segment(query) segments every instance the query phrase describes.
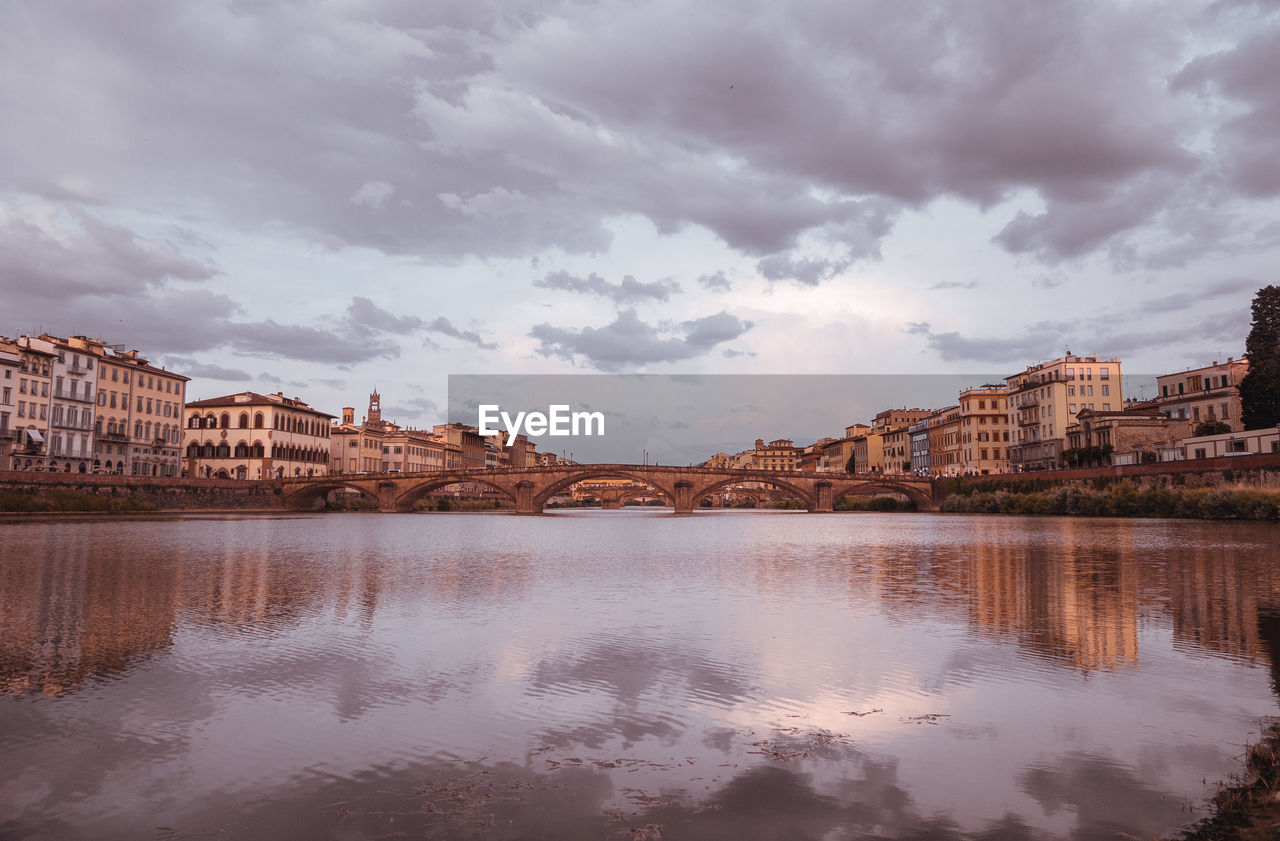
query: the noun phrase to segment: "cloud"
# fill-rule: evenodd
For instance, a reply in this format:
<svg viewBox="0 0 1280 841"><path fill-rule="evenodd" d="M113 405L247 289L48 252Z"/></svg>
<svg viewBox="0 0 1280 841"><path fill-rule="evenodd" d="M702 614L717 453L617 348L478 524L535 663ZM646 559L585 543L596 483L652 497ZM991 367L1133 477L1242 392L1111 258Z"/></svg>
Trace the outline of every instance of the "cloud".
<svg viewBox="0 0 1280 841"><path fill-rule="evenodd" d="M462 331L458 329L446 318L441 316L426 324L424 329L468 342L481 349L494 350L500 346L496 343L484 341L476 331L470 330Z"/></svg>
<svg viewBox="0 0 1280 841"><path fill-rule="evenodd" d="M940 281L927 288L930 290L967 289L972 289L978 287L980 283L971 280L966 282L950 281Z"/></svg>
<svg viewBox="0 0 1280 841"><path fill-rule="evenodd" d="M384 181L372 180L363 183L350 199L354 204L378 209L396 192L394 186Z"/></svg>
<svg viewBox="0 0 1280 841"><path fill-rule="evenodd" d="M727 279L723 269L714 273L701 275L697 280L698 284L709 291L724 292L732 291L732 283Z"/></svg>
<svg viewBox="0 0 1280 841"><path fill-rule="evenodd" d="M344 324L356 334L364 336L382 332L404 335L422 329L426 326L422 319L415 316L396 316L378 306L367 297L353 297L345 316Z"/></svg>
<svg viewBox="0 0 1280 841"><path fill-rule="evenodd" d="M586 327L576 331L545 324L535 325L528 334L539 341L538 354L547 357L558 357L573 362L581 356L592 366L604 371L615 371L653 363L679 361L704 355L717 345L737 338L753 326L752 322L741 320L726 312L684 322L668 330L647 323L639 319L635 311L628 309L619 313L613 322L600 328Z"/></svg>
<svg viewBox="0 0 1280 841"><path fill-rule="evenodd" d="M681 287L670 278L649 282L642 282L630 275L625 275L620 283L614 284L593 273L584 278L572 275L565 271L550 272L541 279L532 282L535 287L596 295L611 301L617 305L640 303L649 300L667 302L672 294L681 292Z"/></svg>
<svg viewBox="0 0 1280 841"><path fill-rule="evenodd" d="M189 377L227 381L247 381L253 378L251 374L240 369L227 368L219 365L200 363L191 358L177 357L166 357L166 363L168 367Z"/></svg>

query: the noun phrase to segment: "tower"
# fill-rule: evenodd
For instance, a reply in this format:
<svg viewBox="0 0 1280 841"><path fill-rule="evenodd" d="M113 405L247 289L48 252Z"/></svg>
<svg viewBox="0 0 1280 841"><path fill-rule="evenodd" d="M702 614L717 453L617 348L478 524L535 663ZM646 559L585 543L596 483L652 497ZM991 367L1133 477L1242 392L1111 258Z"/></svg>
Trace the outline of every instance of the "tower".
<svg viewBox="0 0 1280 841"><path fill-rule="evenodd" d="M371 424L381 422L380 403L380 398L379 393L375 389L370 396L367 422Z"/></svg>

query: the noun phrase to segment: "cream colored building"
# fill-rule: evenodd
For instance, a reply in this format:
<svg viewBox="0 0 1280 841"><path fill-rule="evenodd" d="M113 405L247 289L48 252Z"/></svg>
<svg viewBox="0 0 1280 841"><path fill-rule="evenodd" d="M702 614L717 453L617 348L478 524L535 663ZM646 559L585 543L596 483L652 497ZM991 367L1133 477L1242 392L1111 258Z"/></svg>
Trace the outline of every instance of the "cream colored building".
<svg viewBox="0 0 1280 841"><path fill-rule="evenodd" d="M855 473L883 473L885 469L883 447L883 433L879 431L869 431L853 439L853 448L855 468Z"/></svg>
<svg viewBox="0 0 1280 841"><path fill-rule="evenodd" d="M93 439L93 471L143 476L177 477L181 472L181 450L183 438L183 410L188 377L151 364L135 350L125 352L122 345L108 345L99 340L76 335L67 340L68 346L91 356L97 363L96 415Z"/></svg>
<svg viewBox="0 0 1280 841"><path fill-rule="evenodd" d="M962 391L959 396L960 418L960 444L961 448L960 473L968 475L981 475L1007 473L1009 469L1008 452L1011 440L1008 411L1007 394L1003 385L987 384Z"/></svg>
<svg viewBox="0 0 1280 841"><path fill-rule="evenodd" d="M1052 469L1058 467L1068 425L1074 422L1078 413L1085 409L1106 412L1123 408L1121 361L1117 358L1068 355L1032 366L1005 379L1008 420L1011 436L1008 458L1013 471Z"/></svg>
<svg viewBox="0 0 1280 841"><path fill-rule="evenodd" d="M767 444L761 439L757 439L753 450L751 467L754 469L793 472L799 470L799 460L803 448L796 447L791 439L775 439Z"/></svg>
<svg viewBox="0 0 1280 841"><path fill-rule="evenodd" d="M1157 395L1153 403L1167 418L1188 420L1194 425L1204 422L1215 421L1226 423L1234 433L1242 430L1241 405L1238 386L1248 371L1248 362L1244 359L1237 360L1229 357L1226 362L1215 362L1210 365L1177 373L1165 374L1157 378Z"/></svg>
<svg viewBox="0 0 1280 841"><path fill-rule="evenodd" d="M189 403L185 411L184 471L187 476L246 479L261 479L288 476L321 476L329 474L332 415L314 409L298 398L289 398L278 392L265 395L248 391Z"/></svg>
<svg viewBox="0 0 1280 841"><path fill-rule="evenodd" d="M47 456L46 469L57 472L89 473L92 469L97 377L94 356L83 349L69 345L67 340L48 335L19 337L18 342L22 346L41 351L51 356L48 413Z"/></svg>

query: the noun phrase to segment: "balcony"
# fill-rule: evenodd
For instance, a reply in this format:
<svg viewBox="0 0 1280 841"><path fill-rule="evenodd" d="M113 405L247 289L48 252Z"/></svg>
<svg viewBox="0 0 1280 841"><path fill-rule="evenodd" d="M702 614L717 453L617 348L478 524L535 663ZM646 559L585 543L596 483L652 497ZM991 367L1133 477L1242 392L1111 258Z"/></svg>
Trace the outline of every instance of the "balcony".
<svg viewBox="0 0 1280 841"><path fill-rule="evenodd" d="M81 402L88 403L93 403L95 399L92 391L86 392L77 391L73 392L65 389L55 389L53 395L55 399Z"/></svg>
<svg viewBox="0 0 1280 841"><path fill-rule="evenodd" d="M100 440L118 442L128 442L129 439L127 434L123 432L107 432L105 433L99 433L97 436Z"/></svg>

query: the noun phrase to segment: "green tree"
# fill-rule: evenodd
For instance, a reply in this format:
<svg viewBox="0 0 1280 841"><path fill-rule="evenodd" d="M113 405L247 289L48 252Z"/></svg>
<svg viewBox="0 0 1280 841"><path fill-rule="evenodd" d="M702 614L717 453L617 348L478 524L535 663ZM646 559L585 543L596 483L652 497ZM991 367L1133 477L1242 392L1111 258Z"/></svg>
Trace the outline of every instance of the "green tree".
<svg viewBox="0 0 1280 841"><path fill-rule="evenodd" d="M846 472L851 474L856 472L856 453L851 452L848 460L846 464Z"/></svg>
<svg viewBox="0 0 1280 841"><path fill-rule="evenodd" d="M1211 420L1202 422L1196 425L1193 430L1193 436L1197 437L1204 436L1224 434L1231 432L1230 425L1218 420Z"/></svg>
<svg viewBox="0 0 1280 841"><path fill-rule="evenodd" d="M1259 290L1252 303L1252 326L1246 341L1246 352L1250 369L1239 385L1242 407L1242 421L1245 429L1258 429L1276 426L1280 421L1280 286L1272 285Z"/></svg>

